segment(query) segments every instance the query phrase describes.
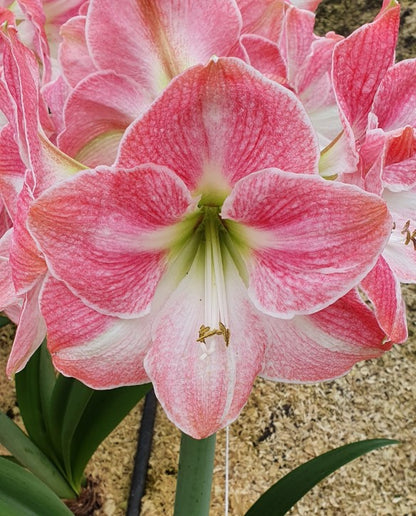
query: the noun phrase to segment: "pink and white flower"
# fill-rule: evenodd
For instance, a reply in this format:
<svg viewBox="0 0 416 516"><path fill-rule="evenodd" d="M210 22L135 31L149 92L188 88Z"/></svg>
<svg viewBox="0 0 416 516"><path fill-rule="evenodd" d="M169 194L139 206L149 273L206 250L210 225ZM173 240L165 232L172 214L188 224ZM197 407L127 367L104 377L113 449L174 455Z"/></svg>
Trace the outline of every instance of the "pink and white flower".
<svg viewBox="0 0 416 516"><path fill-rule="evenodd" d="M41 305L48 329L48 343L57 369L99 389L151 380L168 416L185 432L197 438L206 437L237 417L258 374L286 381L314 381L344 374L357 360L377 356L390 347L371 312L352 290L372 268L390 235L392 223L384 201L353 186L323 180L318 173L319 150L316 135L301 104L289 90L268 80L236 58L220 58L181 73L142 117L135 121L124 136L115 166L86 170L47 189L30 207L28 228L45 258L50 273L41 295ZM350 331L353 319L367 323L366 338Z"/></svg>

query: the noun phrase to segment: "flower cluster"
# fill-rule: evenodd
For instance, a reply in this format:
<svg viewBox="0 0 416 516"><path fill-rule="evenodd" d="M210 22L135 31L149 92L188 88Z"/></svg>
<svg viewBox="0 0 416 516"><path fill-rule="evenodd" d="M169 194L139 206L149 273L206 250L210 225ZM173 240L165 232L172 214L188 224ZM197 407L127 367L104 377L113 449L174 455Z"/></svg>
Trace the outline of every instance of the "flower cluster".
<svg viewBox="0 0 416 516"><path fill-rule="evenodd" d="M8 375L21 370L45 337L56 369L97 389L151 382L169 418L183 431L196 438L206 437L235 419L246 402L256 375L277 381L312 382L344 375L357 361L378 356L408 336L399 282L416 282L416 59L393 64L401 9L395 0L385 0L376 19L345 38L331 32L322 37L314 34L314 12L320 0L195 0L191 2L130 0L98 0L62 2L55 0L18 0L0 9L2 70L0 86L0 191L2 200L0 254L0 308L19 324L8 365Z"/></svg>

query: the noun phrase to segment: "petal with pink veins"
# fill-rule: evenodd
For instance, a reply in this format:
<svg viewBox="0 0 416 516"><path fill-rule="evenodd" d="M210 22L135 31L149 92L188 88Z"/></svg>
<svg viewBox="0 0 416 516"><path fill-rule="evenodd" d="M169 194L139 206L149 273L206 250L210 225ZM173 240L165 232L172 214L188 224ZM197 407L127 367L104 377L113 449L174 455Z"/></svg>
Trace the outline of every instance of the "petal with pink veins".
<svg viewBox="0 0 416 516"><path fill-rule="evenodd" d="M46 273L47 267L44 259L27 229L26 225L27 217L33 198L27 183L25 182L19 195L16 218L15 216L13 231L13 237L10 255L10 262L12 269L12 275L16 290L20 295L34 288L40 277Z"/></svg>
<svg viewBox="0 0 416 516"><path fill-rule="evenodd" d="M333 80L335 92L341 110L346 121L353 129L356 139L360 139L366 130L368 118L375 94L387 70L393 64L398 33L400 8L397 2L394 0L384 7L374 22L365 25L356 30L348 37L335 46L333 58Z"/></svg>
<svg viewBox="0 0 416 516"><path fill-rule="evenodd" d="M88 307L68 290L63 283L48 276L41 294L41 309L48 328L48 348L51 353L54 365L62 374L76 378L94 389L107 389L125 385L141 384L149 381L143 367L143 360L150 344L150 316L131 320L121 319L101 314Z"/></svg>
<svg viewBox="0 0 416 516"><path fill-rule="evenodd" d="M77 16L68 20L61 28L61 35L63 40L59 48L59 61L65 78L69 85L73 87L79 82L90 74L95 72L97 68L91 58L87 45L85 33L86 16Z"/></svg>
<svg viewBox="0 0 416 516"><path fill-rule="evenodd" d="M9 261L9 256L12 239L12 234L13 230L9 229L0 239L0 309L1 311L8 307L9 305L14 304L18 301L12 278L12 273Z"/></svg>
<svg viewBox="0 0 416 516"><path fill-rule="evenodd" d="M281 55L279 48L277 44L260 36L251 34L247 34L242 36L240 40L242 45L247 53L251 65L257 70L261 72L264 76L281 84L286 85L287 81L286 76L287 78L286 64Z"/></svg>
<svg viewBox="0 0 416 516"><path fill-rule="evenodd" d="M391 343L384 343L384 334L380 328L373 313L361 300L355 291L351 291L336 302L325 309L309 316L296 316L290 320L282 320L264 316L265 323L269 329L269 338L267 343L263 367L260 375L270 380L300 383L316 382L333 379L345 374L359 361L380 356L391 347Z"/></svg>
<svg viewBox="0 0 416 516"><path fill-rule="evenodd" d="M100 165L111 165L114 161L120 140L128 125L144 111L150 103L142 88L127 76L121 76L112 72L99 72L90 75L79 83L69 97L65 107L65 128L58 138L59 149L91 168Z"/></svg>
<svg viewBox="0 0 416 516"><path fill-rule="evenodd" d="M41 276L37 283L24 295L22 308L11 352L7 364L6 373L10 376L18 372L23 369L30 358L41 344L46 335L46 327L45 322L41 314L39 304L39 293L43 283L43 279Z"/></svg>
<svg viewBox="0 0 416 516"><path fill-rule="evenodd" d="M251 33L259 35L272 41L278 43L283 27L286 6L284 0L236 0L241 13L243 22L242 33Z"/></svg>
<svg viewBox="0 0 416 516"><path fill-rule="evenodd" d="M210 308L207 304L203 267L196 259L189 273L182 281L156 316L152 330L152 346L145 360L145 368L154 385L156 394L168 416L181 430L197 439L205 438L233 421L238 415L247 400L255 378L260 369L263 357L265 336L261 323L261 319L249 301L246 289L230 257L225 255L226 293L229 317L225 324L229 330L229 341L227 346L223 335L214 335L206 338L205 342L197 342L201 325L206 324Z"/></svg>
<svg viewBox="0 0 416 516"><path fill-rule="evenodd" d="M234 58L222 58L212 61L205 67L195 67L185 72L175 80L145 114L128 129L121 143L119 155L116 164L122 167L132 167L140 163L151 162L167 166L183 180L190 190L218 189L228 193L232 185L242 177L268 166L274 166L294 172L317 174L319 151L315 133L301 104L287 88L266 79L251 67Z"/></svg>
<svg viewBox="0 0 416 516"><path fill-rule="evenodd" d="M45 256L49 269L55 277L62 280L90 306L109 315L134 317L148 311L156 286L165 268L167 251L172 243L168 234L185 214L192 201L189 193L182 181L168 169L154 165L145 165L131 170L115 169L103 167L82 172L73 178L47 190L32 206L29 215L29 230Z"/></svg>
<svg viewBox="0 0 416 516"><path fill-rule="evenodd" d="M378 89L374 98L373 111L378 119L379 126L386 131L390 131L408 125L416 127L416 59L408 59L400 62L391 67L386 73Z"/></svg>
<svg viewBox="0 0 416 516"><path fill-rule="evenodd" d="M407 329L405 305L402 297L400 284L393 272L384 258L380 256L375 266L361 282L360 286L373 304L376 317L381 327L391 341L395 343L400 343L405 341L408 336Z"/></svg>
<svg viewBox="0 0 416 516"><path fill-rule="evenodd" d="M355 286L374 265L390 236L392 221L384 201L377 196L368 194L353 186L326 181L319 177L293 174L275 169L268 169L253 174L239 181L224 204L220 215L225 219L234 220L247 228L247 242L252 251L246 261L250 277L249 293L255 304L261 311L277 317L289 318L297 314L314 312L331 304Z"/></svg>
<svg viewBox="0 0 416 516"><path fill-rule="evenodd" d="M414 235L412 241L412 235L416 228L416 218L412 219L406 219L392 211L394 217L395 225L388 243L383 253L384 258L400 282L405 283L416 283L416 245ZM411 192L410 196L413 200L413 214L416 209L414 201L416 192ZM400 194L394 194L399 202L403 202L404 196Z"/></svg>
<svg viewBox="0 0 416 516"><path fill-rule="evenodd" d="M214 55L227 55L238 39L241 26L241 16L232 0L213 0L208 3L204 0L195 0L191 2L134 0L125 0L119 3L114 16L114 3L109 0L91 0L87 18L87 43L94 61L100 69L109 69L123 75L128 75L145 88L154 97L163 90L171 79L192 65L205 63Z"/></svg>

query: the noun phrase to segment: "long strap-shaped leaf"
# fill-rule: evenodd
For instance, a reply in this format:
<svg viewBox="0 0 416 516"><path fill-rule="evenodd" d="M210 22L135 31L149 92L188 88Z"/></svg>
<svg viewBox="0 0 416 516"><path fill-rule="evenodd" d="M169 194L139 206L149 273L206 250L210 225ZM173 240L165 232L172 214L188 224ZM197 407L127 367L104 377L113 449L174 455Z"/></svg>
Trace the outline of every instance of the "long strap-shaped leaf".
<svg viewBox="0 0 416 516"><path fill-rule="evenodd" d="M124 418L130 411L146 394L151 389L151 384L145 384L141 385L121 387L106 391L94 391L83 413L73 437L71 449L71 461L73 478L74 482L79 482L82 476L85 466L98 446L107 436Z"/></svg>
<svg viewBox="0 0 416 516"><path fill-rule="evenodd" d="M35 476L20 466L4 458L0 458L0 514L4 516L43 516L47 515L60 516L72 516L71 512L61 501L56 494Z"/></svg>
<svg viewBox="0 0 416 516"><path fill-rule="evenodd" d="M35 444L58 465L58 461L49 437L49 400L55 384L56 376L45 343L35 352L23 370L16 374L15 379L17 397L21 414L27 431L30 437Z"/></svg>
<svg viewBox="0 0 416 516"><path fill-rule="evenodd" d="M59 496L63 498L73 498L75 494L56 468L48 458L22 431L15 423L4 414L0 412L0 443L13 454L13 455L19 462L30 470Z"/></svg>
<svg viewBox="0 0 416 516"><path fill-rule="evenodd" d="M400 441L385 439L373 439L356 442L349 444L323 454L303 464L291 472L281 479L266 491L255 503L246 514L246 516L283 516L311 489L324 478L345 464L372 450L385 446L398 443Z"/></svg>

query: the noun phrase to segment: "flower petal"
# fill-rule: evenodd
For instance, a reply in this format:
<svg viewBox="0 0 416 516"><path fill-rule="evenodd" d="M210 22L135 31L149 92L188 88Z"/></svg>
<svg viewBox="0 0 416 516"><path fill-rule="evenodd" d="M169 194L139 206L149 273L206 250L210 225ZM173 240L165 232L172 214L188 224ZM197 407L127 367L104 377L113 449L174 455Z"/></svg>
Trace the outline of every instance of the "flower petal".
<svg viewBox="0 0 416 516"><path fill-rule="evenodd" d="M359 298L355 291L352 291L325 309L309 316L296 316L290 320L281 320L265 316L264 319L269 328L270 336L267 344L263 368L260 375L270 380L296 382L314 382L333 379L347 373L356 362L379 356L392 346L388 343L384 344L384 334L378 325L373 313Z"/></svg>
<svg viewBox="0 0 416 516"><path fill-rule="evenodd" d="M317 173L319 151L315 133L301 104L289 90L267 79L240 60L232 58L213 60L205 67L196 67L185 72L171 84L143 117L132 125L122 141L117 164L123 167L132 167L140 163L151 162L167 166L181 177L191 191L208 183L209 190L216 181L225 183L225 190L246 175L269 166L273 166L299 173Z"/></svg>
<svg viewBox="0 0 416 516"><path fill-rule="evenodd" d="M378 119L379 126L386 131L390 131L408 125L416 127L416 59L408 59L400 62L391 67L386 73L375 96L374 100L373 111L376 115Z"/></svg>
<svg viewBox="0 0 416 516"><path fill-rule="evenodd" d="M17 327L12 349L7 364L6 372L9 376L22 370L32 355L41 344L46 335L46 329L45 322L40 312L39 301L39 294L43 281L43 277L40 277L38 281L31 290L24 294L23 305Z"/></svg>
<svg viewBox="0 0 416 516"><path fill-rule="evenodd" d="M383 6L379 15L373 23L367 24L354 31L350 36L335 46L333 57L333 75L334 87L340 108L348 123L353 129L357 140L361 138L367 126L367 121L375 93L388 68L393 64L398 33L400 8L397 2L394 0Z"/></svg>
<svg viewBox="0 0 416 516"><path fill-rule="evenodd" d="M58 145L61 150L74 158L92 168L99 165L111 165L114 161L120 140L126 128L150 103L150 99L146 98L138 84L126 76L121 76L111 72L100 72L90 75L79 83L68 99L65 109L65 130L58 136ZM113 137L114 144L109 147L107 135Z"/></svg>
<svg viewBox="0 0 416 516"><path fill-rule="evenodd" d="M45 283L41 297L41 309L46 321L48 332L48 348L51 353L54 365L62 374L76 378L94 389L106 389L127 385L140 384L149 381L143 367L143 361L150 342L150 317L128 320L103 315L89 308L68 290L62 282L49 277Z"/></svg>
<svg viewBox="0 0 416 516"><path fill-rule="evenodd" d="M71 290L93 307L106 314L130 317L143 314L148 309L157 284L164 270L166 252L171 242L163 240L163 230L170 227L181 219L191 202L190 194L180 180L166 168L149 165L130 170L103 168L82 172L73 178L47 190L32 206L29 216L29 229L45 256L49 269L55 277L64 281ZM159 235L162 230L162 240L153 245L152 237Z"/></svg>
<svg viewBox="0 0 416 516"><path fill-rule="evenodd" d="M197 439L205 438L228 424L236 418L247 400L254 380L260 368L263 356L265 336L260 322L260 318L248 299L245 288L230 258L226 256L226 292L229 311L229 322L224 321L230 332L228 347L221 336L215 335L207 338L205 343L197 342L200 326L206 322L204 275L200 273L199 266L193 267L159 312L153 325L153 344L145 360L145 367L154 385L156 394L168 416L181 430Z"/></svg>
<svg viewBox="0 0 416 516"><path fill-rule="evenodd" d="M323 180L319 177L293 174L269 168L240 180L224 203L221 214L223 218L235 220L248 228L248 245L254 248L247 261L250 277L249 294L260 311L287 319L296 314L313 312L328 306L355 286L374 265L391 232L392 221L385 204L379 197L362 191L356 187Z"/></svg>
<svg viewBox="0 0 416 516"><path fill-rule="evenodd" d="M400 343L406 341L408 334L407 329L405 305L402 298L400 284L393 272L384 258L380 256L375 266L366 277L362 280L360 285L374 306L375 314L380 325L390 340L395 343Z"/></svg>
<svg viewBox="0 0 416 516"><path fill-rule="evenodd" d="M190 2L133 0L124 0L118 4L116 16L114 12L114 3L110 0L91 0L87 20L87 40L93 59L101 69L108 69L131 77L155 97L168 83L171 79L190 66L199 63L205 63L214 55L226 55L238 39L241 21L239 13L233 1L229 0L212 0L208 3L204 0L194 0Z"/></svg>

